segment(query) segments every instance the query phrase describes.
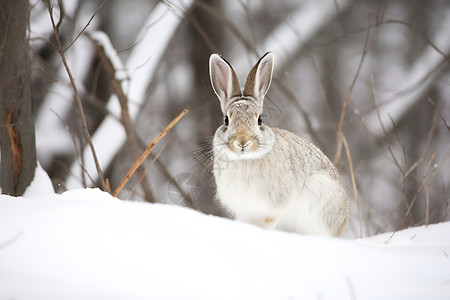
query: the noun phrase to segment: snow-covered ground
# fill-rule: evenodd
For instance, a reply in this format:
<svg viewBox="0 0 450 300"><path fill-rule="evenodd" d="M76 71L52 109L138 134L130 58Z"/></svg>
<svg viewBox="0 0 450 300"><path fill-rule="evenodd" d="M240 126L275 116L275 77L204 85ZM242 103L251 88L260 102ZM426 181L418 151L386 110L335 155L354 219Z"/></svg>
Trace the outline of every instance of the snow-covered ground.
<svg viewBox="0 0 450 300"><path fill-rule="evenodd" d="M360 240L347 240L263 230L254 226L204 214L185 208L167 205L120 201L97 189L78 189L61 194L18 197L0 196L0 299L256 299L450 299L450 222L405 230L397 233L389 243L385 244L390 234L385 234Z"/></svg>

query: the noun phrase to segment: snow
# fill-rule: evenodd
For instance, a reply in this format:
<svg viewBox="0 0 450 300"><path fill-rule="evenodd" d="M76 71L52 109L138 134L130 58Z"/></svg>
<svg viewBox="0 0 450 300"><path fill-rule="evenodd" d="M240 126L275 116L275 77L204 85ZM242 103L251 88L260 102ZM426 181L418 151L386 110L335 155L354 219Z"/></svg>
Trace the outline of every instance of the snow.
<svg viewBox="0 0 450 300"><path fill-rule="evenodd" d="M120 81L128 79L128 74L116 50L112 45L110 40L107 34L101 31L94 31L89 33L93 40L100 45L101 45L104 50L106 55L109 59L114 69L115 73L114 75L116 80Z"/></svg>
<svg viewBox="0 0 450 300"><path fill-rule="evenodd" d="M25 191L24 194L25 197L32 196L50 195L55 193L52 182L47 173L42 167L40 163L38 161L36 167L34 176L32 181Z"/></svg>
<svg viewBox="0 0 450 300"><path fill-rule="evenodd" d="M388 244L389 233L363 239L348 240L264 230L251 225L204 214L182 207L119 200L97 189L77 189L57 195L13 197L0 195L0 299L450 299L450 222L408 229L396 233Z"/></svg>

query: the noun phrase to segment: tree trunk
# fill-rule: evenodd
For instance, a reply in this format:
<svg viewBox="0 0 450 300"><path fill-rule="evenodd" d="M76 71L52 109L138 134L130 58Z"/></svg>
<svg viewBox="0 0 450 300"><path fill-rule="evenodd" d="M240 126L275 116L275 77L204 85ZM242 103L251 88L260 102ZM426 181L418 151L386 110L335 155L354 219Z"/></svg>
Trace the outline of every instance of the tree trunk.
<svg viewBox="0 0 450 300"><path fill-rule="evenodd" d="M26 29L28 25L29 13L28 0L0 0L0 123L1 159L1 179L2 193L13 195L22 195L34 177L36 165L36 156L33 113L31 100L29 47Z"/></svg>

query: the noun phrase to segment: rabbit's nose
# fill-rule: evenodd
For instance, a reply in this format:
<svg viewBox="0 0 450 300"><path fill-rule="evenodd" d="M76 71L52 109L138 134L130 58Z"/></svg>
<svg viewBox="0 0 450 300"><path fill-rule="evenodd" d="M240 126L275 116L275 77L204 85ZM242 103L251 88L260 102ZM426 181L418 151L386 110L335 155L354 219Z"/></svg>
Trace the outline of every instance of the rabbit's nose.
<svg viewBox="0 0 450 300"><path fill-rule="evenodd" d="M243 152L247 149L251 148L252 142L251 140L242 139L238 139L234 141L235 148Z"/></svg>

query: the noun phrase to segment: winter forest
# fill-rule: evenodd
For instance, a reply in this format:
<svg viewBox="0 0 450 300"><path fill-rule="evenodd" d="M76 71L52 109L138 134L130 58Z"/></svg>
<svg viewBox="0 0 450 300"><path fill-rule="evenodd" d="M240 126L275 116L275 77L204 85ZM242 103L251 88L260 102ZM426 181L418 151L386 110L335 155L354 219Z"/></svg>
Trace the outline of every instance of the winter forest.
<svg viewBox="0 0 450 300"><path fill-rule="evenodd" d="M448 219L450 168L449 96L450 5L443 1L183 1L30 1L29 37L31 65L31 94L35 123L37 159L50 177L57 193L79 187L103 187L83 126L76 98L80 98L87 128L103 178L107 178L113 191L150 142L185 108L189 111L155 147L149 156L119 194L119 198L188 206L207 213L221 214L215 203L210 144L215 130L223 121L219 103L211 87L208 72L208 60L211 53L219 53L233 64L242 82L256 59L268 50L275 54L274 80L265 102L264 122L273 127L285 128L312 141L335 163L343 177L351 200L351 237L366 236L411 226L437 223ZM53 16L60 42L56 41L49 13ZM67 67L62 62L59 46L63 48Z"/></svg>
<svg viewBox="0 0 450 300"><path fill-rule="evenodd" d="M442 223L450 220L450 2L442 0L424 1L396 0L371 1L333 0L274 1L260 0L69 0L0 0L1 140L1 178L3 194L30 197L44 193L61 194L83 188L98 188L122 199L140 203L159 203L190 208L208 215L225 216L216 201L211 142L215 131L224 121L219 102L211 86L208 65L210 54L219 53L233 65L242 84L254 63L267 51L273 52L275 64L272 84L265 99L263 118L265 124L289 130L309 140L319 147L337 167L349 195L350 220L343 237L347 239L366 238L411 227ZM0 232L0 254L10 243L21 240L21 232L11 240ZM352 300L357 298L348 275L343 282ZM20 81L11 88L8 74ZM191 219L179 210L180 222ZM154 213L155 220L163 224L168 221ZM19 134L22 148L14 148ZM43 176L49 178L46 185L38 181ZM162 214L166 208L155 206ZM449 233L447 225L440 232ZM24 89L24 81L31 85ZM283 244L284 235L278 241Z"/></svg>
<svg viewBox="0 0 450 300"><path fill-rule="evenodd" d="M94 144L101 170L112 188L116 187L128 169L144 150L149 141L186 107L190 112L155 148L143 166L120 194L120 198L187 205L209 213L219 213L212 200L214 194L208 145L216 128L223 120L208 78L208 57L216 51L233 63L241 79L258 56L269 50L276 55L274 83L267 97L264 118L269 125L288 129L313 141L337 164L352 198L352 212L355 222L353 230L355 235L368 235L407 226L441 222L448 218L449 148L448 110L448 72L450 39L447 34L450 9L445 1L376 1L160 1L108 1L104 3L93 1L51 1L53 18L59 21L58 30L65 56L84 110L88 130ZM30 2L31 91L35 121L37 159L50 177L57 193L80 186L101 186L75 101L73 86L59 55L46 2ZM124 102L128 104L127 112L123 112Z"/></svg>

